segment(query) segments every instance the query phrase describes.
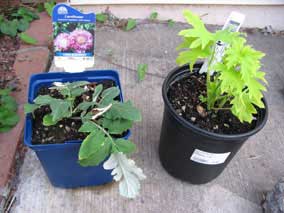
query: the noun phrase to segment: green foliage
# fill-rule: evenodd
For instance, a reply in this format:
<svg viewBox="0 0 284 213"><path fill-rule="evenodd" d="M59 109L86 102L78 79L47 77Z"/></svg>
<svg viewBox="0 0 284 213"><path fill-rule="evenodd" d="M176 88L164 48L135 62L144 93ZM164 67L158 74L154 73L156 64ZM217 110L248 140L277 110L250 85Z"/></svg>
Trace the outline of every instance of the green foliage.
<svg viewBox="0 0 284 213"><path fill-rule="evenodd" d="M168 27L172 27L176 24L175 23L172 19L170 19L166 22L168 22Z"/></svg>
<svg viewBox="0 0 284 213"><path fill-rule="evenodd" d="M2 34L7 35L11 37L19 36L21 40L29 44L35 44L38 42L33 38L24 33L29 27L31 22L34 20L39 19L39 18L38 14L31 10L26 8L27 7L19 7L19 8L15 10L10 14L6 16L2 15L0 15L0 35Z"/></svg>
<svg viewBox="0 0 284 213"><path fill-rule="evenodd" d="M96 20L99 22L103 23L107 20L108 16L107 15L102 13L98 13L97 15L96 13Z"/></svg>
<svg viewBox="0 0 284 213"><path fill-rule="evenodd" d="M128 19L128 20L125 30L128 31L129 31L135 28L137 24L135 19Z"/></svg>
<svg viewBox="0 0 284 213"><path fill-rule="evenodd" d="M51 0L49 1L44 3L44 7L49 16L52 16L52 12L55 5L56 5L56 1L55 0Z"/></svg>
<svg viewBox="0 0 284 213"><path fill-rule="evenodd" d="M17 104L15 100L11 95L10 97L10 89L0 89L0 132L6 132L13 128L18 122L19 121L19 117L17 114Z"/></svg>
<svg viewBox="0 0 284 213"><path fill-rule="evenodd" d="M38 41L34 38L23 32L19 34L20 39L26 43L29 44L33 44L33 45L37 44Z"/></svg>
<svg viewBox="0 0 284 213"><path fill-rule="evenodd" d="M64 99L54 98L48 95L41 95L35 98L33 104L26 104L24 107L25 113L32 113L37 109L43 106L49 106L51 110L51 113L44 116L43 123L46 126L54 125L65 118L72 118L79 113L83 122L83 123L79 131L90 133L83 141L79 153L79 163L83 166L95 166L102 162L109 155L114 152L118 152L129 153L134 151L135 145L128 140L116 139L111 135L120 135L132 127L133 123L137 121L141 121L141 115L138 109L135 108L130 101L128 101L123 103L116 100L120 93L120 91L117 87L113 87L103 90L103 86L100 84L96 86L90 100L81 102L78 106L74 106L75 100L78 97L89 89L85 86L90 83L86 81L79 81L70 83L68 82L65 83L55 82L53 86L48 89L53 90L57 90L63 97Z"/></svg>
<svg viewBox="0 0 284 213"><path fill-rule="evenodd" d="M137 72L138 74L138 79L139 81L143 81L145 79L146 73L148 69L148 64L138 64Z"/></svg>
<svg viewBox="0 0 284 213"><path fill-rule="evenodd" d="M265 73L260 71L261 65L260 59L265 55L261 52L254 50L251 46L247 45L243 34L226 30L220 30L213 33L209 32L199 17L187 10L183 12L185 18L192 28L180 31L179 35L183 37L184 41L176 48L181 51L176 61L178 65L190 64L191 71L195 62L199 59L208 59L207 77L206 81L207 91L206 97L202 96L201 101L207 104L207 110L217 110L221 109L225 106L230 109L233 114L242 122L252 122L254 114L257 113L256 106L260 108L265 108L262 100L263 96L262 91L267 91L263 83L267 83L264 77ZM225 50L224 56L220 62L216 61L215 56L216 41L220 41L229 45ZM214 75L210 75L213 71Z"/></svg>
<svg viewBox="0 0 284 213"><path fill-rule="evenodd" d="M152 12L150 15L149 19L153 21L157 19L158 15L158 13L156 12Z"/></svg>
<svg viewBox="0 0 284 213"><path fill-rule="evenodd" d="M82 166L97 166L109 157L109 159L104 163L104 167L108 169L107 165L111 166L118 172L121 167L125 170L119 175L113 174L116 181L122 179L120 190L121 194L129 198L133 198L138 194L140 186L139 180L143 180L145 176L140 168L136 167L133 161L127 159L125 155L134 152L137 147L131 141L121 138L124 133L131 127L135 121L141 121L141 115L138 109L135 108L130 101L123 103L116 100L120 93L119 87L113 87L104 90L102 84L97 85L91 89L88 86L89 82L85 81L76 81L78 82L67 83L54 82L54 85L48 89L52 90L56 90L64 97L60 99L52 97L48 95L41 95L36 97L33 104L26 104L24 107L25 113L34 113L35 110L43 106L49 106L51 110L51 114L46 114L43 118L43 125L48 126L54 125L64 118L75 119L81 119L82 124L78 132L88 133L87 137L83 140L79 150L78 159L78 163ZM77 105L75 99L83 97L80 95L90 95L90 90L94 91L91 97ZM127 190L134 193L129 194ZM109 160L111 159L111 165Z"/></svg>

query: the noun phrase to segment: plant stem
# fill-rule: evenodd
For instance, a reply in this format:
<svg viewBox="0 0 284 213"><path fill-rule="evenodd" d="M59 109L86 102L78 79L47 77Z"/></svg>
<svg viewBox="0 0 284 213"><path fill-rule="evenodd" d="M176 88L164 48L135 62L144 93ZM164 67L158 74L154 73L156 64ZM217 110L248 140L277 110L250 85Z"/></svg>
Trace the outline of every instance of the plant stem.
<svg viewBox="0 0 284 213"><path fill-rule="evenodd" d="M102 127L96 123L94 122L93 122L100 130L104 132L104 133L111 141L112 145L117 147L117 146L114 141L110 134Z"/></svg>
<svg viewBox="0 0 284 213"><path fill-rule="evenodd" d="M211 103L211 97L209 97L209 93L211 80L210 81L211 75L211 65L213 61L215 55L215 51L216 47L214 43L214 47L212 52L210 58L207 69L206 76L206 83L207 97L207 110L210 110L211 108L211 104L213 107L214 105L214 104L212 105ZM209 103L208 100L209 100L210 100Z"/></svg>
<svg viewBox="0 0 284 213"><path fill-rule="evenodd" d="M211 108L214 110L231 110L231 108Z"/></svg>

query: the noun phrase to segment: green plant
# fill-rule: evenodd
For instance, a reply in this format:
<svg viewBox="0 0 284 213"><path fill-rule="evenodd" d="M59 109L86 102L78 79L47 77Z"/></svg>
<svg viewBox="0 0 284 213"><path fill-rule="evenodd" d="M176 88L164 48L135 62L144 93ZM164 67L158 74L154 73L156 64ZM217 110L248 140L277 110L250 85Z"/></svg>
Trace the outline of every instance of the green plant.
<svg viewBox="0 0 284 213"><path fill-rule="evenodd" d="M127 24L125 28L125 31L129 31L135 28L137 24L135 19L128 19Z"/></svg>
<svg viewBox="0 0 284 213"><path fill-rule="evenodd" d="M137 70L138 76L138 80L141 81L145 79L146 73L148 69L148 64L138 64Z"/></svg>
<svg viewBox="0 0 284 213"><path fill-rule="evenodd" d="M177 64L182 65L189 63L191 71L197 59L208 59L208 67L206 76L206 88L207 86L206 97L201 95L200 100L207 104L207 110L229 110L242 122L246 121L250 123L254 119L253 115L257 113L256 107L263 108L265 107L262 101L263 96L262 91L267 91L262 82L267 83L264 77L265 73L260 71L261 65L260 59L264 56L264 53L255 50L250 46L246 44L246 40L243 34L236 32L231 32L228 30L219 30L214 33L207 31L204 24L198 16L187 10L183 12L185 18L192 28L183 30L179 32L180 36L184 37L184 41L178 46L178 50L183 49L177 58ZM229 46L225 50L223 58L220 62L215 58L216 44L219 40Z"/></svg>
<svg viewBox="0 0 284 213"><path fill-rule="evenodd" d="M0 15L0 35L3 34L13 37L17 36L18 33L20 39L25 42L30 44L34 44L37 42L36 40L25 33L22 32L24 32L28 29L31 22L36 19L39 19L39 16L33 11L25 7L19 7L19 8L12 10L11 14L8 15L4 15L4 13Z"/></svg>
<svg viewBox="0 0 284 213"><path fill-rule="evenodd" d="M52 12L55 5L56 5L56 1L54 0L50 0L44 3L44 7L49 16L52 16Z"/></svg>
<svg viewBox="0 0 284 213"><path fill-rule="evenodd" d="M99 22L103 23L107 20L108 16L108 15L103 13L99 13L97 14L96 15L96 20Z"/></svg>
<svg viewBox="0 0 284 213"><path fill-rule="evenodd" d="M124 102L120 102L115 98L119 97L120 91L117 87L113 87L103 90L103 84L96 85L93 91L92 98L75 105L75 100L84 93L91 90L88 86L89 82L85 81L78 81L71 83L61 83L57 82L50 89L57 91L65 98L61 99L54 98L48 95L40 95L34 99L34 104L25 104L25 113L32 113L42 106L47 105L51 108L51 113L44 116L43 120L43 124L47 126L54 125L64 118L75 119L79 119L83 122L78 132L88 133L88 135L83 141L80 148L78 159L81 166L97 166L109 156L109 160L105 162L105 169L114 169L113 175L116 181L121 180L119 188L122 195L130 198L134 198L138 194L140 186L139 181L145 178L142 170L136 167L132 161L125 156L135 151L136 146L131 141L120 138L118 139L113 136L117 135L121 135L131 127L135 121L141 121L141 115L138 109L135 108L130 101Z"/></svg>
<svg viewBox="0 0 284 213"><path fill-rule="evenodd" d="M158 13L156 12L152 12L150 15L149 19L153 21L157 19L158 15Z"/></svg>
<svg viewBox="0 0 284 213"><path fill-rule="evenodd" d="M175 25L175 21L171 19L170 19L166 22L168 23L168 27L173 27Z"/></svg>
<svg viewBox="0 0 284 213"><path fill-rule="evenodd" d="M17 104L14 98L11 96L10 95L11 90L9 89L0 89L0 132L7 132L17 124L19 120L19 117L17 113Z"/></svg>

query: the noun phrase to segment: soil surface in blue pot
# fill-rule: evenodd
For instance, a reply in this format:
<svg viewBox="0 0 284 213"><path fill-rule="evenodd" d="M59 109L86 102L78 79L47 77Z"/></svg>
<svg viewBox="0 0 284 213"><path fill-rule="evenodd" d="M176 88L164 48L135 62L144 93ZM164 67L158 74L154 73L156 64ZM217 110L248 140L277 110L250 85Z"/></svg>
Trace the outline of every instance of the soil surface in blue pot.
<svg viewBox="0 0 284 213"><path fill-rule="evenodd" d="M64 143L67 141L79 140L83 140L88 134L84 133L78 131L82 124L80 117L80 112L73 118L65 118L60 121L56 124L51 126L43 126L43 117L51 112L50 106L45 105L36 110L35 110L33 118L32 126L33 130L32 139L32 144L53 144ZM77 97L74 102L74 108L82 102L90 100L93 94L96 85L101 84L103 85L103 90L111 87L116 86L114 81L110 80L106 80L99 83L94 82L87 85L88 91ZM56 90L50 90L48 86L43 86L39 88L36 96L43 95L49 95L54 98L61 99L65 98ZM120 138L125 135L115 135L114 137ZM119 101L119 96L115 99ZM94 114L97 112L93 112Z"/></svg>

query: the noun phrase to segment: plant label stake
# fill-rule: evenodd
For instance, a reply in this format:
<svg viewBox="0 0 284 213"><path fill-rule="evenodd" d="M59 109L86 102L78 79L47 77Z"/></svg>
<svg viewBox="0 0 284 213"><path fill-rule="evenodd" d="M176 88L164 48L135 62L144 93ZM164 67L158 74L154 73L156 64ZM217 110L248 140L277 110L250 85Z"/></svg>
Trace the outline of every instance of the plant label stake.
<svg viewBox="0 0 284 213"><path fill-rule="evenodd" d="M231 32L238 32L245 19L245 15L237 12L232 11L225 23L222 29L223 30L229 29ZM216 44L215 49L214 60L212 63L213 66L216 63L221 61L224 54L224 52L227 46L227 44L220 41L219 40ZM206 72L208 67L208 60L206 60L201 68L199 72L202 73Z"/></svg>
<svg viewBox="0 0 284 213"><path fill-rule="evenodd" d="M59 4L54 7L52 15L53 29L54 51L54 62L57 67L63 67L66 72L81 72L85 70L85 69L94 65L94 56L95 34L95 25L96 17L94 13L84 14L73 8L65 4Z"/></svg>

